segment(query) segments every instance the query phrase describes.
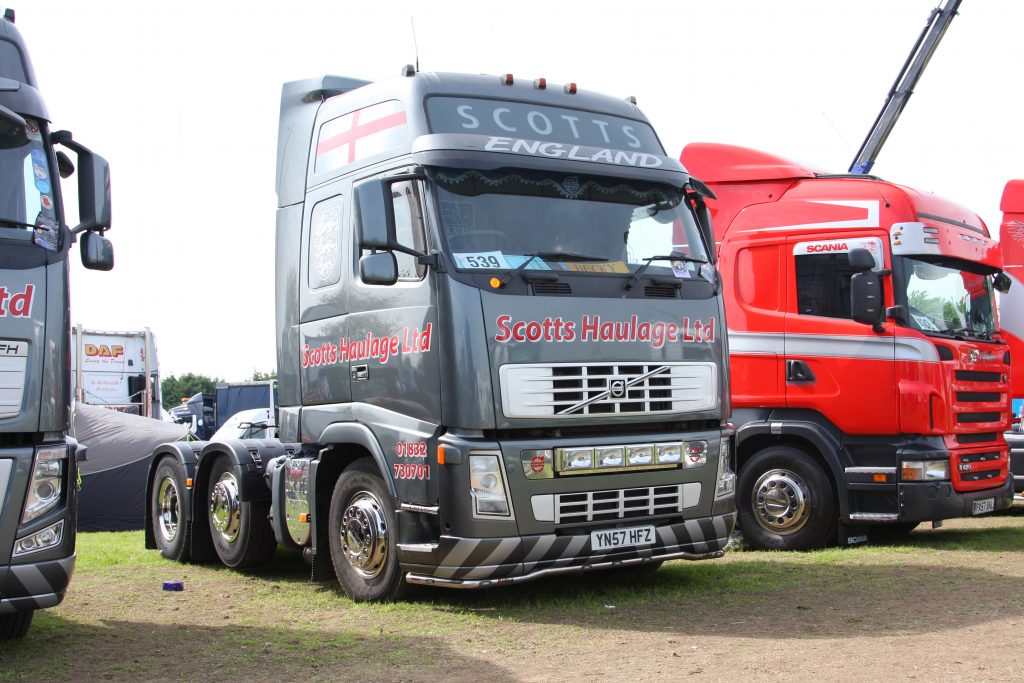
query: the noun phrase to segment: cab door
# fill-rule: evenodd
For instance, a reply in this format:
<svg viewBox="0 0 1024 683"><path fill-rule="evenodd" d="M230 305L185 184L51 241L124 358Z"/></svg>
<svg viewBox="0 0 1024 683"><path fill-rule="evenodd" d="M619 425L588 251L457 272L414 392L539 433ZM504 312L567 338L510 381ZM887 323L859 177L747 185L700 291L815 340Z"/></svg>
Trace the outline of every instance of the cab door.
<svg viewBox="0 0 1024 683"><path fill-rule="evenodd" d="M814 410L822 414L846 434L899 434L898 426L894 326L888 323L880 332L851 318L850 282L855 270L850 267L848 253L852 248L866 248L875 255L877 268L883 266L885 241L878 237L835 237L830 234L826 240L803 236L787 238L787 309L785 320L784 364L786 403L789 408ZM891 301L891 290L885 296Z"/></svg>

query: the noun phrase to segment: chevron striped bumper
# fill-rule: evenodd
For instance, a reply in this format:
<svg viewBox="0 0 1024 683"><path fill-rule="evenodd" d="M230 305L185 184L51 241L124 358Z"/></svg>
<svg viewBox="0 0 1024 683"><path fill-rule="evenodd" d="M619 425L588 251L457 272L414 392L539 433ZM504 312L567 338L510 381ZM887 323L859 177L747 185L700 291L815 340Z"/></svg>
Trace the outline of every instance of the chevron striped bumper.
<svg viewBox="0 0 1024 683"><path fill-rule="evenodd" d="M438 544L399 545L399 558L409 583L462 588L476 588L521 583L554 574L600 570L672 559L709 559L721 556L736 523L736 512L723 515L687 520L680 523L656 527L657 540L655 545L596 553L591 550L589 532L575 535L563 534L548 534L536 536L475 539L443 536Z"/></svg>
<svg viewBox="0 0 1024 683"><path fill-rule="evenodd" d="M27 564L0 567L0 614L7 614L21 611L39 609L56 606L62 601L74 570L76 555L64 559Z"/></svg>

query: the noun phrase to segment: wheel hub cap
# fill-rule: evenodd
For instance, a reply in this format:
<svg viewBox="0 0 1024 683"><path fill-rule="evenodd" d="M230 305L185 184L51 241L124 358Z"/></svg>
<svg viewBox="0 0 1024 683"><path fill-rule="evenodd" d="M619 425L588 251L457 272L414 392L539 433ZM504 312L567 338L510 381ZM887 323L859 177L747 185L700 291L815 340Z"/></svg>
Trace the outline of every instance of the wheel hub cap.
<svg viewBox="0 0 1024 683"><path fill-rule="evenodd" d="M211 492L210 509L210 515L213 526L229 544L237 539L240 526L240 508L238 500L238 485L232 473L226 471L220 478Z"/></svg>
<svg viewBox="0 0 1024 683"><path fill-rule="evenodd" d="M172 543L178 534L179 504L177 488L173 480L167 476L160 483L157 496L158 506L158 525L161 536L166 543Z"/></svg>
<svg viewBox="0 0 1024 683"><path fill-rule="evenodd" d="M344 554L349 563L360 576L367 579L376 577L383 571L387 557L388 537L387 524L380 501L371 492L363 491L354 495L342 516L341 531L341 543Z"/></svg>
<svg viewBox="0 0 1024 683"><path fill-rule="evenodd" d="M756 517L761 526L770 532L782 535L792 534L801 529L806 523L811 511L809 492L804 480L791 471L776 469L764 473L755 483L752 493L752 506Z"/></svg>

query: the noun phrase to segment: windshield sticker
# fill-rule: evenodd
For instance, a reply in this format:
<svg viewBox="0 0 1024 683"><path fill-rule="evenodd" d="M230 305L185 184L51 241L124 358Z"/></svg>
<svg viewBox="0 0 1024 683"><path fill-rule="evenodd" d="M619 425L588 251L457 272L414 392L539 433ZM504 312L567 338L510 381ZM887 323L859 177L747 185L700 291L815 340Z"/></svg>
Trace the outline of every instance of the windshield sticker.
<svg viewBox="0 0 1024 683"><path fill-rule="evenodd" d="M35 187L41 194L45 194L51 192L51 187L48 181L44 179L38 179L38 177L35 181Z"/></svg>
<svg viewBox="0 0 1024 683"><path fill-rule="evenodd" d="M626 263L622 261L617 261L613 262L577 263L564 263L562 268L569 271L613 274L628 274L630 271Z"/></svg>
<svg viewBox="0 0 1024 683"><path fill-rule="evenodd" d="M59 227L57 221L41 213L37 217L35 225L34 240L35 244L51 251L56 251L59 240Z"/></svg>
<svg viewBox="0 0 1024 683"><path fill-rule="evenodd" d="M509 269L510 267L501 251L492 251L488 252L453 253L457 268L470 269Z"/></svg>
<svg viewBox="0 0 1024 683"><path fill-rule="evenodd" d="M936 325L932 319L927 316L912 313L913 318L917 323L920 329L930 331L939 331L940 328Z"/></svg>
<svg viewBox="0 0 1024 683"><path fill-rule="evenodd" d="M526 266L525 270L551 270L550 266L539 257L534 259ZM513 255L508 255L505 257L511 268L517 267L521 265L530 258L529 256Z"/></svg>
<svg viewBox="0 0 1024 683"><path fill-rule="evenodd" d="M657 350L669 343L713 343L716 339L716 318L710 318L706 321L692 320L684 316L679 323L640 321L637 315L631 316L629 320L604 320L598 315L583 315L579 321L547 317L542 320L514 320L510 314L498 315L495 321L497 332L494 338L498 343L517 342L612 342L647 343Z"/></svg>
<svg viewBox="0 0 1024 683"><path fill-rule="evenodd" d="M52 200L49 195L45 194L41 194L40 199L41 206L45 209L50 210L53 208Z"/></svg>
<svg viewBox="0 0 1024 683"><path fill-rule="evenodd" d="M29 139L36 140L40 139L41 135L39 126L37 122L31 119L26 119L26 133Z"/></svg>
<svg viewBox="0 0 1024 683"><path fill-rule="evenodd" d="M676 278L685 279L691 279L692 277L690 271L691 265L696 265L688 262L676 260L671 262L671 266L673 274Z"/></svg>

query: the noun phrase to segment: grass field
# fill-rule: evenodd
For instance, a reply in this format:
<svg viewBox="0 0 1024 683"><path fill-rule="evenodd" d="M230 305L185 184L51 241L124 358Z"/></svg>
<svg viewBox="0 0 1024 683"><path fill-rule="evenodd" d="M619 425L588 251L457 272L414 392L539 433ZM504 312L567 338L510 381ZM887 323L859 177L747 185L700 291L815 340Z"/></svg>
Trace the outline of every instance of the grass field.
<svg viewBox="0 0 1024 683"><path fill-rule="evenodd" d="M423 590L411 602L383 605L356 604L346 599L332 583L310 583L308 569L297 555L281 550L269 566L246 575L212 565L179 565L143 549L142 532L80 534L78 568L64 604L39 613L26 640L0 645L0 680L459 680L676 679L686 677L807 680L870 680L885 670L887 678L969 677L975 680L1024 678L1024 649L1019 646L1024 624L1024 513L950 522L942 529L916 531L898 542L806 553L729 552L721 561L667 563L657 574L634 576L625 571L554 579L478 592ZM184 592L163 592L163 580L184 580Z"/></svg>

